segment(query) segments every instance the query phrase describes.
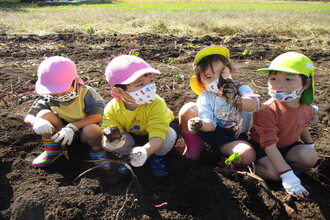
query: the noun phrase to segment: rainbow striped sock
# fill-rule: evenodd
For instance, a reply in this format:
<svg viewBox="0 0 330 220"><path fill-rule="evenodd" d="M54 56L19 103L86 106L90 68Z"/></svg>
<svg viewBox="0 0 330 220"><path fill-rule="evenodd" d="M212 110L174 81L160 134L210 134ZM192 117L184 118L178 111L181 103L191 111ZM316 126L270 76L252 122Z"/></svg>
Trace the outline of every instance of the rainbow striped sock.
<svg viewBox="0 0 330 220"><path fill-rule="evenodd" d="M45 149L43 153L41 153L38 157L33 160L32 165L38 167L45 167L47 166L54 161L57 157L61 155L62 149L60 145L61 144L55 143L53 139L47 139L43 138L44 148Z"/></svg>
<svg viewBox="0 0 330 220"><path fill-rule="evenodd" d="M102 147L91 147L90 158L93 162L95 166L105 169L110 168L110 162L108 160L106 153L103 149Z"/></svg>

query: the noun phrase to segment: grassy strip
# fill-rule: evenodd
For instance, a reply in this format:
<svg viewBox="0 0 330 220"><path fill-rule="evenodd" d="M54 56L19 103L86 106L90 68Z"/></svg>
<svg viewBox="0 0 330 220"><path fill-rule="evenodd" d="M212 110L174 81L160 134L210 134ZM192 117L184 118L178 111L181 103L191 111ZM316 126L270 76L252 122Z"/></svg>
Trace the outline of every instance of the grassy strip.
<svg viewBox="0 0 330 220"><path fill-rule="evenodd" d="M211 3L202 4L198 3L150 3L140 4L132 3L110 4L78 5L35 7L27 7L15 10L0 11L0 33L17 34L24 34L28 33L41 34L74 32L104 34L121 33L125 34L146 33L169 34L198 36L205 35L231 35L237 33L262 33L270 33L282 36L301 39L308 38L330 39L330 4L324 3L313 3L295 4L281 1L284 4L276 4L280 1L264 1L260 3L252 3L248 0L244 0L248 3L223 3L219 4Z"/></svg>

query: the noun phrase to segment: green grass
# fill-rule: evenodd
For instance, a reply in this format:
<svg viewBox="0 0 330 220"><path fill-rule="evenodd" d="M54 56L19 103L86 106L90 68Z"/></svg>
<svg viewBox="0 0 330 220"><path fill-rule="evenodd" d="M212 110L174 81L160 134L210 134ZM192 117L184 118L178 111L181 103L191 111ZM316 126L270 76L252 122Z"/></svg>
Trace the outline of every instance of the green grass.
<svg viewBox="0 0 330 220"><path fill-rule="evenodd" d="M59 6L52 6L36 7L35 5L22 7L18 10L0 10L0 33L15 34L42 34L76 32L95 34L111 34L115 33L126 34L148 33L167 34L174 34L180 36L189 35L193 36L212 35L223 36L238 33L270 33L282 36L301 39L310 38L330 39L330 4L318 2L256 1L236 1L232 3L222 0L221 3L132 3L106 4L86 4Z"/></svg>

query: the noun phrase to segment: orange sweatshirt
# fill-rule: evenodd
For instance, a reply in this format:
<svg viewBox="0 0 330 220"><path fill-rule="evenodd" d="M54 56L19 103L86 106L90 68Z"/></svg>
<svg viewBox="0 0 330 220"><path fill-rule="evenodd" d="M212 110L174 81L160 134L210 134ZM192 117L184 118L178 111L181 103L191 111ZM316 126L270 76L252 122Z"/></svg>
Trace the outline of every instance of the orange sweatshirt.
<svg viewBox="0 0 330 220"><path fill-rule="evenodd" d="M312 106L308 106L303 104L298 108L292 108L274 99L270 99L260 107L254 116L253 122L253 126L250 130L250 135L251 139L259 143L262 148L266 148L265 147L275 143L278 148L284 148L300 140L300 136L303 129L308 126L311 121L313 114L313 110Z"/></svg>

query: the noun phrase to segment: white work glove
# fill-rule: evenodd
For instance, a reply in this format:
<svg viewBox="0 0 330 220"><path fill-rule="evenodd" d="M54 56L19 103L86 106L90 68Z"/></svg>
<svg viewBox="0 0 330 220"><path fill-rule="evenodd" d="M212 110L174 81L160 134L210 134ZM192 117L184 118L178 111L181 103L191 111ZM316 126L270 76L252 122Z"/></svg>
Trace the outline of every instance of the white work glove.
<svg viewBox="0 0 330 220"><path fill-rule="evenodd" d="M292 170L289 171L284 173L279 176L282 178L282 184L285 190L290 194L292 194L304 196L308 196L309 194L309 193L301 184L301 182L299 178L294 174Z"/></svg>
<svg viewBox="0 0 330 220"><path fill-rule="evenodd" d="M67 145L71 145L75 132L78 131L78 128L71 123L69 124L61 129L61 130L51 137L54 141L55 142L57 143L61 141L61 145L63 146Z"/></svg>
<svg viewBox="0 0 330 220"><path fill-rule="evenodd" d="M134 147L129 157L130 157L130 163L135 167L139 167L143 165L146 161L148 156L146 151L145 148L141 147Z"/></svg>
<svg viewBox="0 0 330 220"><path fill-rule="evenodd" d="M102 144L105 149L109 151L114 151L124 146L126 139L126 135L122 135L122 137L114 140L110 142L107 138L106 136L103 136Z"/></svg>
<svg viewBox="0 0 330 220"><path fill-rule="evenodd" d="M190 132L194 134L199 132L203 126L203 120L199 117L195 117L188 120L188 128Z"/></svg>
<svg viewBox="0 0 330 220"><path fill-rule="evenodd" d="M33 129L38 135L47 134L52 134L54 131L55 130L52 124L48 121L42 118L35 118L35 119L32 123Z"/></svg>

